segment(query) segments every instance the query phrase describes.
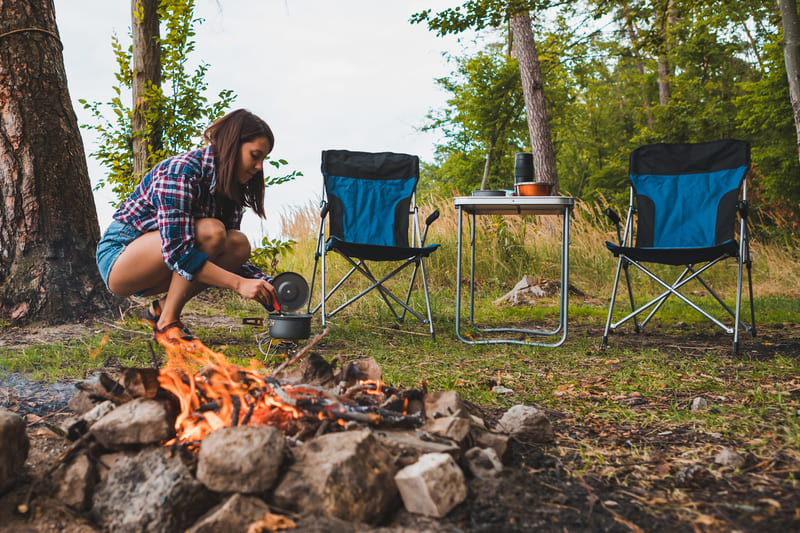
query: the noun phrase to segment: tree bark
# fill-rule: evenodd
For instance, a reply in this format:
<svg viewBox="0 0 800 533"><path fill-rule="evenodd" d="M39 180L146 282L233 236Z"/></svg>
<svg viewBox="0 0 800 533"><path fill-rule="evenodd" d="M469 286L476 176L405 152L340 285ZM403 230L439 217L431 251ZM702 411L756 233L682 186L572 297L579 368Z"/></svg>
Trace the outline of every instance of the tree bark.
<svg viewBox="0 0 800 533"><path fill-rule="evenodd" d="M58 323L78 319L108 308L112 302L98 272L95 261L95 252L100 233L81 137L69 95L55 16L53 0L0 0L0 78L0 216L0 318L14 322L37 320L47 323Z"/></svg>
<svg viewBox="0 0 800 533"><path fill-rule="evenodd" d="M536 45L531 26L531 21L527 12L521 12L513 17L510 22L520 71L529 129L536 181L546 182L552 184L552 195L558 194L559 187L556 163L551 134L548 114L544 94L543 83Z"/></svg>
<svg viewBox="0 0 800 533"><path fill-rule="evenodd" d="M149 155L161 148L161 130L159 124L152 124L149 133L146 117L148 106L144 97L146 89L149 85L160 87L161 81L161 62L158 6L159 0L131 0L133 48L132 112L132 144L134 177L138 179L150 169Z"/></svg>
<svg viewBox="0 0 800 533"><path fill-rule="evenodd" d="M485 162L483 175L481 183L480 190L485 190L488 184L488 180L492 159L493 154L495 147L495 141L491 140L487 149Z"/></svg>
<svg viewBox="0 0 800 533"><path fill-rule="evenodd" d="M640 86L643 99L643 107L646 113L648 126L652 128L654 123L651 102L647 95L647 84L645 76L645 67L639 49L640 45L640 41L638 33L636 29L628 2L623 2L623 14L625 18L625 23L629 38L631 42L633 54L636 60L637 68L641 77Z"/></svg>
<svg viewBox="0 0 800 533"><path fill-rule="evenodd" d="M658 73L659 101L660 105L664 106L668 104L671 97L671 90L670 81L673 75L673 69L669 60L669 54L674 47L673 34L674 28L679 21L679 13L674 0L666 0L666 13L660 28L662 42L658 59Z"/></svg>
<svg viewBox="0 0 800 533"><path fill-rule="evenodd" d="M800 159L800 20L796 0L777 0L781 14L784 33L782 44L784 51L784 57L794 118L797 134L797 141L798 159Z"/></svg>

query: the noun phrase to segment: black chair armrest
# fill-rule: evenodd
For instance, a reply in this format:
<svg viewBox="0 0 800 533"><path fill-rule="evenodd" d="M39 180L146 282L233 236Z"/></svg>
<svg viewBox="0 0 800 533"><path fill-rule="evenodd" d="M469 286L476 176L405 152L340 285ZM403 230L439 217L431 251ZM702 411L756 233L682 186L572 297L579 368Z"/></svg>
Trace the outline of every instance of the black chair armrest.
<svg viewBox="0 0 800 533"><path fill-rule="evenodd" d="M615 226L618 238L619 244L623 245L620 224L620 218L614 210L610 208L605 208L605 214L611 221Z"/></svg>
<svg viewBox="0 0 800 533"><path fill-rule="evenodd" d="M619 226L620 220L619 216L617 215L615 211L610 208L606 208L605 210L605 214L611 221L615 226Z"/></svg>

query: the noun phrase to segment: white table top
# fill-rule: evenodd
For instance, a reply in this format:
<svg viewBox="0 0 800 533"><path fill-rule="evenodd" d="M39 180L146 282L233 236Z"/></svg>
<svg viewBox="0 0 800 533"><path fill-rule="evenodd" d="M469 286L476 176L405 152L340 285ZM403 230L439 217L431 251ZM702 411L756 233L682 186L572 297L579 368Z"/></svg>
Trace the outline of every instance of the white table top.
<svg viewBox="0 0 800 533"><path fill-rule="evenodd" d="M561 214L574 206L574 198L561 196L465 196L453 198L455 207L463 209L466 213L483 215L488 214L538 214L542 215L553 214Z"/></svg>

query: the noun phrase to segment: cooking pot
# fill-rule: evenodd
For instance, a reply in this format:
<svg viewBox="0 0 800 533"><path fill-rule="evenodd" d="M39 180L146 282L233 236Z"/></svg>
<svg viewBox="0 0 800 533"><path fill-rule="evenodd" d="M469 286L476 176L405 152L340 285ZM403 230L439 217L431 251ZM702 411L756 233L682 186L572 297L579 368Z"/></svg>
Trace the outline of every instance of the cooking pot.
<svg viewBox="0 0 800 533"><path fill-rule="evenodd" d="M542 182L520 182L515 184L516 188L516 192L518 196L549 196L551 189L551 184Z"/></svg>
<svg viewBox="0 0 800 533"><path fill-rule="evenodd" d="M271 281L275 289L280 312L273 312L269 313L270 324L269 329L269 334L271 338L292 340L305 339L310 336L310 326L312 315L305 313L293 313L305 305L309 297L309 286L305 279L300 275L294 272L284 272L279 274Z"/></svg>
<svg viewBox="0 0 800 533"><path fill-rule="evenodd" d="M305 339L309 337L311 324L312 314L302 313L292 314L294 313L270 313L269 337L276 339L283 339L292 340Z"/></svg>
<svg viewBox="0 0 800 533"><path fill-rule="evenodd" d="M269 316L269 337L276 339L295 340L309 338L312 315L307 313L292 313L305 305L309 297L309 286L305 279L299 274L292 272L283 272L274 277L271 283L275 289L279 312L275 312L272 306L264 306ZM266 320L260 317L249 317L243 319L243 324L263 326Z"/></svg>

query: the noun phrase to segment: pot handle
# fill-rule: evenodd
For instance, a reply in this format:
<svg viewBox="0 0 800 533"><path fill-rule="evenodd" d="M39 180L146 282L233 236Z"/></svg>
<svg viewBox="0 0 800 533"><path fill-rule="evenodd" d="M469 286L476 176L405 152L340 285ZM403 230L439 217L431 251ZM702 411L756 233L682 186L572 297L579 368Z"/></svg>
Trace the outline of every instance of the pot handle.
<svg viewBox="0 0 800 533"><path fill-rule="evenodd" d="M244 317L242 320L242 324L245 325L263 326L264 324L264 318L262 317Z"/></svg>

